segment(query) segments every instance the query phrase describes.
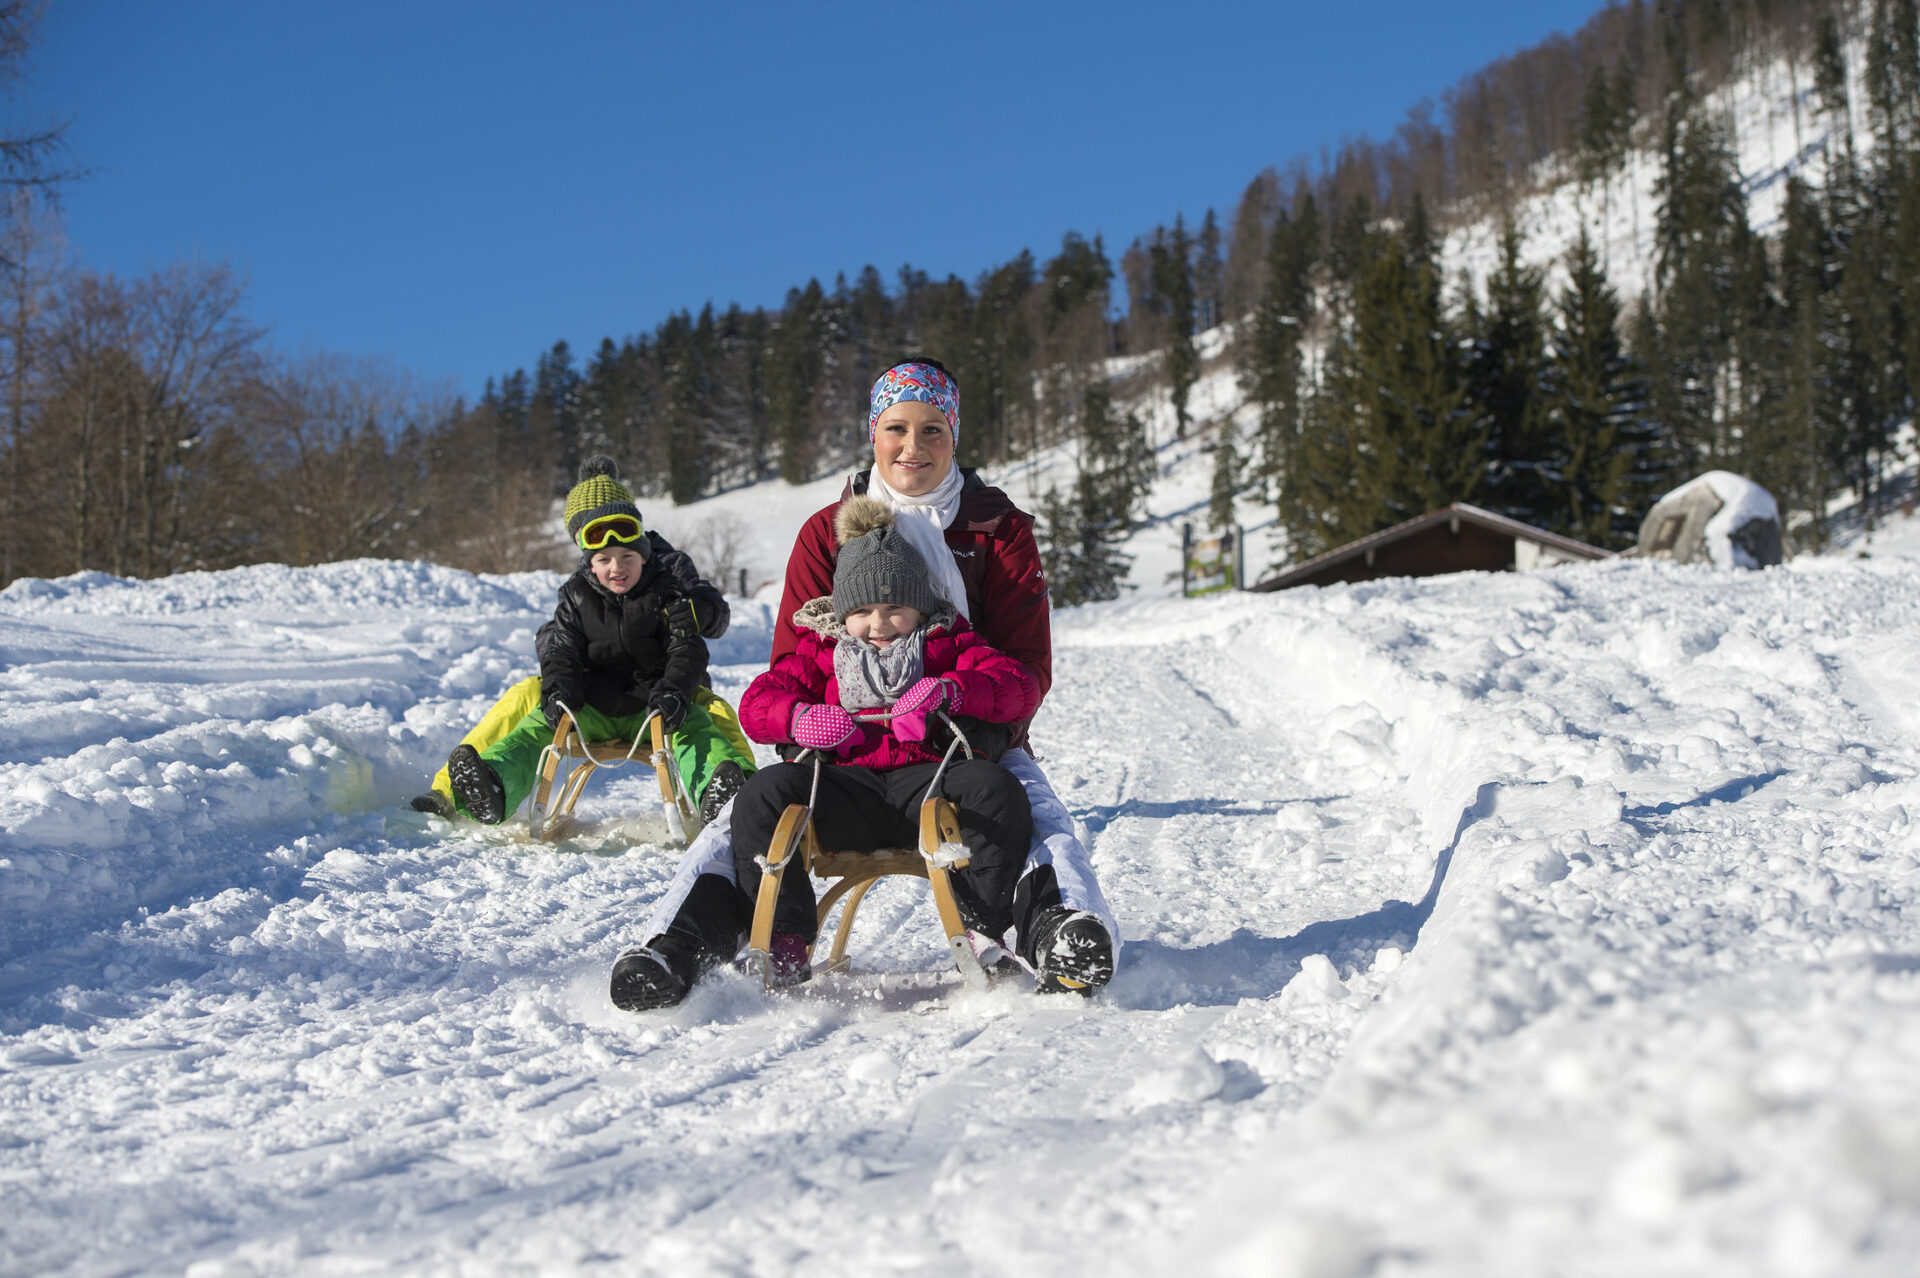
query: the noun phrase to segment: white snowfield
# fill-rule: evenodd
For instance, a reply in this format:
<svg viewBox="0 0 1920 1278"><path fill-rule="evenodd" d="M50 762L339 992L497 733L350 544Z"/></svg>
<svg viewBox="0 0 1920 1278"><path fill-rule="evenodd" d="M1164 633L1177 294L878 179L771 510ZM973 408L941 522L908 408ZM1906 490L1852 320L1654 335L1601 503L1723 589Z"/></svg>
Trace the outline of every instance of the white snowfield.
<svg viewBox="0 0 1920 1278"><path fill-rule="evenodd" d="M605 999L608 966L675 867L638 774L595 780L583 834L557 847L417 816L401 806L500 687L525 671L556 577L485 578L409 563L247 569L139 584L98 575L15 584L0 601L0 1272L11 1274L829 1274L1912 1275L1920 1244L1920 561L1805 559L1757 574L1637 562L1077 609L1056 617L1057 679L1034 733L1046 767L1085 829L1128 942L1121 972L1096 1000L963 990L942 957L924 887L893 880L863 910L854 973L773 996L728 973L667 1014L621 1015ZM765 657L768 610L742 599L715 682L735 697Z"/></svg>

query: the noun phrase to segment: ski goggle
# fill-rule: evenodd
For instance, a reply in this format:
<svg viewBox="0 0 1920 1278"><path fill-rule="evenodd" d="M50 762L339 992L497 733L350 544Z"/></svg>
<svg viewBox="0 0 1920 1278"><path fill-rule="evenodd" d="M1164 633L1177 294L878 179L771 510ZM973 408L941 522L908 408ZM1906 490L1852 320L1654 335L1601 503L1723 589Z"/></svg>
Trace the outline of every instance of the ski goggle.
<svg viewBox="0 0 1920 1278"><path fill-rule="evenodd" d="M604 549L609 543L631 544L639 542L643 538L644 531L639 520L630 515L616 514L593 520L581 528L577 540L581 548L588 551Z"/></svg>

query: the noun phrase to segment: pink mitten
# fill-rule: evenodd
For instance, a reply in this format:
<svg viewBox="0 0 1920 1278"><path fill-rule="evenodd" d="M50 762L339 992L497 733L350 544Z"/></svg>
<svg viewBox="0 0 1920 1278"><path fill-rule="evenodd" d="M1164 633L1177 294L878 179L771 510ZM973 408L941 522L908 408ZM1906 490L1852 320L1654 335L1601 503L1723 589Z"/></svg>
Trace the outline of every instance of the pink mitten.
<svg viewBox="0 0 1920 1278"><path fill-rule="evenodd" d="M951 700L952 685L942 678L924 677L909 688L893 705L891 723L894 735L903 741L914 742L925 740L927 731L927 717Z"/></svg>
<svg viewBox="0 0 1920 1278"><path fill-rule="evenodd" d="M845 710L838 705L816 704L796 707L790 731L795 743L807 748L821 750L833 750L851 740L860 730Z"/></svg>

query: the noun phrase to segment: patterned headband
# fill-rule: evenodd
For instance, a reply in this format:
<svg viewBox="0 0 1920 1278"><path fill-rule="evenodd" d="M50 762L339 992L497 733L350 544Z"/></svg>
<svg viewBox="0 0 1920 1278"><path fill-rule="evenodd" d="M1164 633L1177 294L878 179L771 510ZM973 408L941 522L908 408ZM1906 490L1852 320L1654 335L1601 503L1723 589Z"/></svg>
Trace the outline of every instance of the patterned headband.
<svg viewBox="0 0 1920 1278"><path fill-rule="evenodd" d="M904 363L891 368L876 381L872 389L869 419L869 441L873 442L879 418L888 409L904 401L926 402L939 409L947 421L954 443L957 448L959 427L959 391L953 380L940 369L921 363Z"/></svg>

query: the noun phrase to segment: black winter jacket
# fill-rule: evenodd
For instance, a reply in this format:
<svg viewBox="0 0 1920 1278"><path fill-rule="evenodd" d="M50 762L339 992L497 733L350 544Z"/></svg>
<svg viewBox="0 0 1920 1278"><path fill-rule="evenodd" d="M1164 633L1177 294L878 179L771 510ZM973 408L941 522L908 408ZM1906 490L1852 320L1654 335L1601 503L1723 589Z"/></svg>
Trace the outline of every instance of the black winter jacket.
<svg viewBox="0 0 1920 1278"><path fill-rule="evenodd" d="M586 561L561 585L554 618L541 629L535 642L542 677L542 705L552 722L559 702L576 710L586 704L610 716L642 714L657 684L674 688L689 704L706 671L707 651L694 619L696 611L661 556L650 555L635 586L623 596L611 593L594 578Z"/></svg>

